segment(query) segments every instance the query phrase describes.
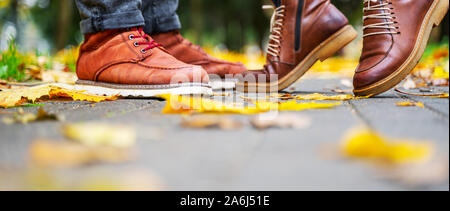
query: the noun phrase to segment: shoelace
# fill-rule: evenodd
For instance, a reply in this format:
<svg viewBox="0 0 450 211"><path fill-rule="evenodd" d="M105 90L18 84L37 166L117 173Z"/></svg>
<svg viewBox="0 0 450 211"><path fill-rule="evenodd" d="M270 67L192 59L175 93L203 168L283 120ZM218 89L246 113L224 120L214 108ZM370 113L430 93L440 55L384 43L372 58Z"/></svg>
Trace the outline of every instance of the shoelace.
<svg viewBox="0 0 450 211"><path fill-rule="evenodd" d="M133 30L138 32L139 34L139 36L138 36L131 34L129 37L130 41L131 40L138 38L142 38L146 40L147 40L147 42L143 41L139 42L138 41L134 42L134 46L137 47L138 47L142 45L146 45L148 46L142 49L141 48L141 52L145 54L147 51L156 47L161 46L161 44L156 43L156 41L151 39L149 35L145 34L145 33L142 28L138 29L133 29Z"/></svg>
<svg viewBox="0 0 450 211"><path fill-rule="evenodd" d="M395 13L391 12L393 8L389 7L393 3L380 1L379 4L375 4L379 1L377 0L364 0L364 5L366 5L364 8L364 12L377 11L382 11L382 13L378 14L369 15L363 16L363 21L367 20L368 19L386 19L387 21L388 22L369 24L363 27L364 34L363 37L374 36L372 35L389 34L399 34L398 28L394 26L397 22L395 20L394 14ZM383 31L370 33L366 33L366 29L382 29L395 30L393 31Z"/></svg>
<svg viewBox="0 0 450 211"><path fill-rule="evenodd" d="M285 15L284 16L285 10L285 5L280 6L276 8L274 7L276 6L268 5L264 5L263 8L265 10L269 9L273 9L275 11L274 12L271 19L271 25L270 30L271 34L269 37L269 42L268 46L267 53L275 57L279 56L281 43L283 23Z"/></svg>

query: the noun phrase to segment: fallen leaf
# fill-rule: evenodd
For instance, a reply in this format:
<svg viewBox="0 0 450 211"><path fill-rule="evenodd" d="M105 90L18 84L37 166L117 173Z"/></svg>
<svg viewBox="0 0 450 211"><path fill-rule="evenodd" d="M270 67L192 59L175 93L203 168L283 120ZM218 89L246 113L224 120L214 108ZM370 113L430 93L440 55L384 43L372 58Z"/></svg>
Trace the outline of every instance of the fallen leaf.
<svg viewBox="0 0 450 211"><path fill-rule="evenodd" d="M435 96L432 98L447 98L448 100L449 96L449 93L444 93L439 96Z"/></svg>
<svg viewBox="0 0 450 211"><path fill-rule="evenodd" d="M32 165L26 168L10 167L3 168L0 165L0 191L153 191L164 190L164 180L156 173L144 168L123 166L119 171L113 168L85 168L81 170L69 170L62 168L44 168L47 166L40 166Z"/></svg>
<svg viewBox="0 0 450 211"><path fill-rule="evenodd" d="M448 81L449 77L449 72L444 69L444 67L440 66L438 66L434 68L433 74L432 78L435 79L447 79Z"/></svg>
<svg viewBox="0 0 450 211"><path fill-rule="evenodd" d="M216 92L211 95L213 96L223 96L224 97L231 96L231 94L229 93L216 93Z"/></svg>
<svg viewBox="0 0 450 211"><path fill-rule="evenodd" d="M115 163L132 160L133 154L130 150L121 148L111 147L95 147L87 146L72 142L63 142L43 140L35 140L30 148L30 153L31 161L36 165L45 167L60 168L65 168L76 167L100 162Z"/></svg>
<svg viewBox="0 0 450 211"><path fill-rule="evenodd" d="M389 179L397 182L401 184L413 187L421 187L437 185L445 184L448 180L449 176L449 165L448 160L442 159L432 160L432 161L421 164L409 165L398 167L393 169L391 168L385 169L381 174L382 178Z"/></svg>
<svg viewBox="0 0 450 211"><path fill-rule="evenodd" d="M436 79L432 80L432 85L435 86L448 87L449 85L449 80L447 79Z"/></svg>
<svg viewBox="0 0 450 211"><path fill-rule="evenodd" d="M191 116L188 116L184 117L181 123L182 126L188 128L204 129L205 128L219 128L223 130L234 130L242 128L243 124L239 121L234 120L228 117L221 116L215 115L195 115Z"/></svg>
<svg viewBox="0 0 450 211"><path fill-rule="evenodd" d="M255 107L245 107L242 105L229 104L223 103L200 97L181 96L173 95L167 95L159 96L167 101L166 105L162 112L164 114L188 114L196 112L197 113L223 113L246 114L255 114L263 112L267 112L268 110L263 111Z"/></svg>
<svg viewBox="0 0 450 211"><path fill-rule="evenodd" d="M258 101L254 102L259 109L270 111L299 111L315 109L328 109L333 108L342 104L341 102L333 103L319 103L313 102L303 103L299 103L294 100L286 102L278 103L266 101Z"/></svg>
<svg viewBox="0 0 450 211"><path fill-rule="evenodd" d="M412 79L409 76L408 79L404 82L402 87L407 90L408 90L412 89L417 88L416 82Z"/></svg>
<svg viewBox="0 0 450 211"><path fill-rule="evenodd" d="M405 102L397 102L396 104L397 106L406 107L419 107L423 108L426 106L421 102L412 102L409 101Z"/></svg>
<svg viewBox="0 0 450 211"><path fill-rule="evenodd" d="M13 117L5 117L2 119L3 123L7 124L11 124L18 123L26 124L30 122L41 121L51 120L56 121L60 120L63 118L54 114L50 114L46 112L43 108L39 108L39 109L36 114L23 112L23 110L19 110L19 112L14 113Z"/></svg>
<svg viewBox="0 0 450 211"><path fill-rule="evenodd" d="M389 164L399 164L418 163L422 163L430 158L434 148L429 142L387 138L366 127L359 127L350 130L345 136L342 142L342 151L344 155L350 158L374 160L383 162Z"/></svg>
<svg viewBox="0 0 450 211"><path fill-rule="evenodd" d="M71 72L56 71L54 70L52 71L44 71L40 72L41 77L43 82L61 83L70 84L74 84L77 80L78 79L75 73Z"/></svg>
<svg viewBox="0 0 450 211"><path fill-rule="evenodd" d="M122 148L128 148L134 146L136 141L136 133L134 128L126 126L120 125L113 125L101 123L77 123L75 124L68 124L63 127L63 132L66 137L72 140L83 144L89 146L106 146Z"/></svg>
<svg viewBox="0 0 450 211"><path fill-rule="evenodd" d="M98 102L110 100L115 100L119 98L116 96L111 96L107 97L88 94L81 91L70 90L63 88L50 85L41 85L36 87L17 89L4 91L0 92L0 107L6 108L13 106L17 106L29 101L34 102L46 97L52 99L60 97L67 97L73 100L85 101L94 102Z"/></svg>
<svg viewBox="0 0 450 211"><path fill-rule="evenodd" d="M223 113L234 114L254 114L263 113L271 111L299 111L311 109L325 109L332 108L341 104L340 102L336 103L318 103L314 102L306 103L297 103L295 100L287 102L278 103L267 101L250 101L256 106L246 106L238 104L223 103L200 97L181 96L171 95L161 95L160 97L165 99L167 102L165 107L162 112L164 114L180 114L203 113L218 113L225 114Z"/></svg>
<svg viewBox="0 0 450 211"><path fill-rule="evenodd" d="M284 114L279 114L274 117L264 116L257 116L251 119L250 122L254 128L261 130L263 130L274 127L281 128L285 128L304 129L308 128L311 124L311 119L308 117L300 115L291 114L283 113Z"/></svg>
<svg viewBox="0 0 450 211"><path fill-rule="evenodd" d="M44 85L46 86L38 86L30 88L19 89L4 91L0 92L0 107L5 107L3 108L20 105L25 102L30 101L34 103L36 100L44 96L48 96L50 91L52 88L49 86Z"/></svg>

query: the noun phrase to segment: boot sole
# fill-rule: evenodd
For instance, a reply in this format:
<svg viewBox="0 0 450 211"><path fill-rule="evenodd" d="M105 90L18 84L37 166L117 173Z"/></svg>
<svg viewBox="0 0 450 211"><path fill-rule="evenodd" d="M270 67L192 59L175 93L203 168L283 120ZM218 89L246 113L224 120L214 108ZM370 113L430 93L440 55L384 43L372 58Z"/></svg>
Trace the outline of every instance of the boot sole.
<svg viewBox="0 0 450 211"><path fill-rule="evenodd" d="M317 61L324 61L335 54L344 47L354 40L355 40L358 35L355 29L350 25L346 25L341 29L323 42L307 55L304 60L297 65L290 73L281 79L276 82L268 83L248 83L238 82L235 88L239 91L250 92L271 92L284 90L301 78Z"/></svg>
<svg viewBox="0 0 450 211"><path fill-rule="evenodd" d="M239 81L236 79L214 79L210 78L210 80L209 84L212 88L212 89L216 91L225 90L232 90L236 88L236 83Z"/></svg>
<svg viewBox="0 0 450 211"><path fill-rule="evenodd" d="M167 94L180 95L212 95L212 90L211 86L207 84L197 83L167 84L169 85L132 85L116 84L100 82L89 81L83 80L78 80L74 87L77 90L82 90L87 93L99 95L112 96L116 96L138 98L156 97L159 95Z"/></svg>
<svg viewBox="0 0 450 211"><path fill-rule="evenodd" d="M435 1L425 17L425 21L423 23L419 32L418 39L415 44L413 51L406 61L392 74L384 79L376 83L366 87L353 90L356 96L361 96L378 95L387 91L395 87L411 73L417 65L422 57L424 53L426 48L433 28L440 25L446 14L449 8L449 0L438 0Z"/></svg>

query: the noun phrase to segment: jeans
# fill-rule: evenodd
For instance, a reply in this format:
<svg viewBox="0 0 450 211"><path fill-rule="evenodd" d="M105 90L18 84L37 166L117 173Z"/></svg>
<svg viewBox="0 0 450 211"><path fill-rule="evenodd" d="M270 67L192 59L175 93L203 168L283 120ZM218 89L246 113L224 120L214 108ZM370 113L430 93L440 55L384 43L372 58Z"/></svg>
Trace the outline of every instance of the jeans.
<svg viewBox="0 0 450 211"><path fill-rule="evenodd" d="M82 20L80 24L82 34L87 34L94 33L106 30L137 27L143 26L144 30L147 34L152 34L181 29L181 24L178 16L176 13L178 6L178 0L75 0Z"/></svg>

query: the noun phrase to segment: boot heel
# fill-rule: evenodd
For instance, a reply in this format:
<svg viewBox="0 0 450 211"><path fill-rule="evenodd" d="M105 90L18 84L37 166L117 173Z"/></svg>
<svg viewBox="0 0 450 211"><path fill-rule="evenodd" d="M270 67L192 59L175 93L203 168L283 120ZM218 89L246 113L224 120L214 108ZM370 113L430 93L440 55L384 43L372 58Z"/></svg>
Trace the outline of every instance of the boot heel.
<svg viewBox="0 0 450 211"><path fill-rule="evenodd" d="M331 40L327 41L318 53L318 59L323 62L324 61L329 58L335 54L344 47L354 40L355 40L358 35L356 31L352 26L348 25L347 25L335 34Z"/></svg>
<svg viewBox="0 0 450 211"><path fill-rule="evenodd" d="M433 20L434 27L435 27L439 26L445 17L448 11L449 7L449 1L447 0L439 0L439 2L437 6L436 7L436 11Z"/></svg>

